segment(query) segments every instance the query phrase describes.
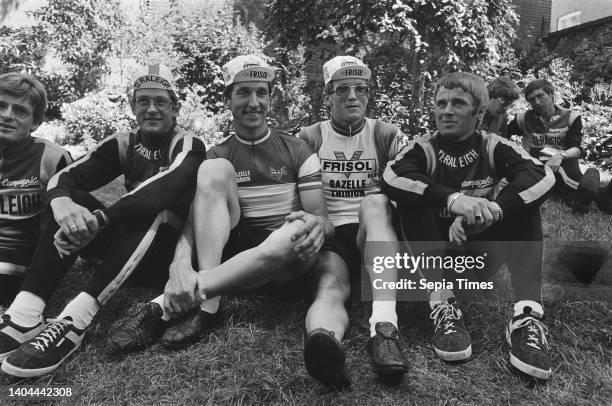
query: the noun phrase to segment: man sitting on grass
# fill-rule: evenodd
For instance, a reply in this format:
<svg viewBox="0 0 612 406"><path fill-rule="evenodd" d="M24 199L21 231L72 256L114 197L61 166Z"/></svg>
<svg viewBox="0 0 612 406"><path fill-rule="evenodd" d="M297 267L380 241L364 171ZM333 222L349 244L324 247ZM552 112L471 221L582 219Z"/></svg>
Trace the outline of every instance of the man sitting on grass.
<svg viewBox="0 0 612 406"><path fill-rule="evenodd" d="M600 177L598 169L590 168L582 173L578 160L581 154L582 130L582 120L578 112L555 105L555 90L551 82L545 79L536 79L528 84L524 91L525 97L533 109L524 112L518 113L508 126L505 136L518 135L522 137L523 145L530 155L540 160L553 170L559 183L573 193L573 208L580 212L586 212L590 204L594 199L601 211L612 213L611 201L612 193L612 184L600 191Z"/></svg>
<svg viewBox="0 0 612 406"><path fill-rule="evenodd" d="M192 198L198 168L205 156L205 148L201 140L175 125L180 107L170 71L154 65L136 79L130 103L139 129L110 137L99 143L89 154L56 174L49 182L48 195L53 219L43 231L40 243L27 273L22 289L0 321L0 357L3 361L2 371L18 377L34 377L52 372L81 344L85 331L99 310L135 270L143 257L148 263L141 268L150 277L161 271L166 274L178 233L156 233L162 224L169 223L179 227L188 210ZM42 314L48 301L62 278L86 245L90 255L100 256L102 262L83 291L67 304L57 317L44 323ZM89 192L112 181L122 174L129 193L106 209Z"/></svg>
<svg viewBox="0 0 612 406"><path fill-rule="evenodd" d="M24 277L25 270L32 258L39 239L40 229L44 219L47 183L54 174L71 162L71 157L62 147L42 138L32 137L31 133L44 121L47 104L47 95L43 85L36 79L26 74L13 72L0 75L0 155L1 159L0 176L0 305L5 306L11 303L18 291Z"/></svg>
<svg viewBox="0 0 612 406"><path fill-rule="evenodd" d="M550 168L530 156L521 148L499 136L476 130L488 101L488 93L485 85L479 77L469 73L457 72L443 76L438 82L434 97L437 132L418 138L402 150L395 161L389 163L384 173L381 189L398 203L406 216L407 240L436 241L450 240L484 252L486 269L477 272L496 271L502 263L507 264L512 277L515 297L514 313L506 329L506 337L511 347L509 360L518 369L537 378L548 379L552 370L551 361L543 319L544 313L541 296L542 258L542 227L539 207L554 184L554 176ZM457 288L457 273L464 270L457 268L450 270L443 280L456 282L432 291L429 298L435 329L432 340L435 353L444 361L458 361L468 359L472 353L471 339L452 288ZM503 176L509 182L496 197L495 186ZM439 273L435 275L423 275L442 283Z"/></svg>
<svg viewBox="0 0 612 406"><path fill-rule="evenodd" d="M323 64L324 101L330 109L331 119L305 128L300 132L300 137L308 141L318 155L323 168L322 176L324 195L331 220L336 228L334 238L324 246L316 268L318 283L314 300L307 314L306 321L307 336L304 351L304 360L309 374L325 383L338 387L348 386L350 381L345 364L345 355L341 342L348 325L348 315L344 306L349 297L352 279L360 278L362 252L369 241L392 241L397 239L392 220L393 208L384 194L380 194L379 181L387 162L393 159L404 143L404 136L398 128L385 122L364 117L369 98L370 69L360 60L351 56L338 56ZM390 294L383 297L374 289L368 348L374 369L379 375L398 377L407 371L408 363L400 349L395 296ZM394 282L398 275L389 269L384 275Z"/></svg>
<svg viewBox="0 0 612 406"><path fill-rule="evenodd" d="M322 191L319 161L306 142L297 138L274 133L267 127L266 120L270 107L270 95L274 72L260 57L249 55L235 57L223 67L225 85L224 104L232 113L236 132L208 151L208 159L199 167L197 189L190 216L177 245L165 293L147 304L133 317L127 319L110 335L111 346L122 351L137 350L149 345L160 336L162 345L172 348L179 348L198 340L203 332L218 322L219 296L269 285L289 287L289 282L296 281L306 284L322 244L333 232L333 226L328 219ZM184 315L173 323L166 322L178 315ZM192 267L195 260L198 272Z"/></svg>

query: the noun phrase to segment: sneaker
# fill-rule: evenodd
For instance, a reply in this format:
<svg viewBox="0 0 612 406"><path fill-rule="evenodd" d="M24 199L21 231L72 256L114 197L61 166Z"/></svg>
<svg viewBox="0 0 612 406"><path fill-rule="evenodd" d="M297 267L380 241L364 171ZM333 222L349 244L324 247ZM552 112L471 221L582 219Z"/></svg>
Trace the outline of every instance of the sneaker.
<svg viewBox="0 0 612 406"><path fill-rule="evenodd" d="M599 172L596 168L589 168L583 175L576 191L573 204L574 210L580 213L586 213L592 201L595 199L599 192L600 183Z"/></svg>
<svg viewBox="0 0 612 406"><path fill-rule="evenodd" d="M513 317L506 329L506 339L511 347L510 356L510 361L512 365L521 371L527 374L540 379L549 379L552 372L552 364L546 334L549 332L547 328L542 322L544 316L532 310L530 306L525 306L523 314Z"/></svg>
<svg viewBox="0 0 612 406"><path fill-rule="evenodd" d="M304 346L304 360L307 371L313 377L319 380L326 385L334 387L341 390L350 387L350 378L345 363L345 355L343 347L340 342L336 339L334 333L323 328L314 329L307 337Z"/></svg>
<svg viewBox="0 0 612 406"><path fill-rule="evenodd" d="M437 304L429 317L434 320L435 330L432 339L432 344L437 355L444 361L460 361L469 358L472 354L471 340L468 332L464 324L462 313L457 304L454 298L449 298L446 303Z"/></svg>
<svg viewBox="0 0 612 406"><path fill-rule="evenodd" d="M408 366L408 362L404 356L400 347L398 332L395 326L389 322L378 322L375 326L376 335L368 340L368 350L371 355L374 369L377 373L384 376L391 375L400 376L407 372Z"/></svg>
<svg viewBox="0 0 612 406"><path fill-rule="evenodd" d="M34 377L44 375L50 373L59 367L64 360L80 346L85 332L85 330L77 329L73 324L70 317L61 319L49 319L44 329L37 335L23 344L12 354L3 361L1 368L5 373L19 377Z"/></svg>
<svg viewBox="0 0 612 406"><path fill-rule="evenodd" d="M179 349L196 342L201 338L204 333L217 325L222 319L219 312L213 313L209 313L197 308L192 311L188 312L185 318L175 323L171 327L167 328L160 341L166 347L172 349Z"/></svg>
<svg viewBox="0 0 612 406"><path fill-rule="evenodd" d="M114 350L121 352L125 352L142 350L150 345L160 337L168 323L162 319L163 311L158 303L148 302L135 315L129 316L121 322L118 327L114 329L109 338L109 343Z"/></svg>
<svg viewBox="0 0 612 406"><path fill-rule="evenodd" d="M0 361L2 361L19 348L21 344L27 341L35 336L43 330L45 325L41 317L39 323L32 327L23 327L11 322L11 317L7 314L3 314L0 318Z"/></svg>

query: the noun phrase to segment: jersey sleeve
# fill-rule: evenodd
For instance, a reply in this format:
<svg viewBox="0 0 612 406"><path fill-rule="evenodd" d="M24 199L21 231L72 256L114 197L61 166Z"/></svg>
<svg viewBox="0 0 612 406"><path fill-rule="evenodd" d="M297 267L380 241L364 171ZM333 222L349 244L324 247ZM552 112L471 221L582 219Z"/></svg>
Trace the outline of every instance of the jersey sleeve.
<svg viewBox="0 0 612 406"><path fill-rule="evenodd" d="M407 205L411 207L420 208L429 206L437 208L445 206L448 196L452 193L458 191L438 183L427 173L427 158L423 148L417 141L411 141L400 151L395 160L389 161L383 174L383 178L381 184L381 190L393 200L401 204Z"/></svg>
<svg viewBox="0 0 612 406"><path fill-rule="evenodd" d="M77 189L87 191L92 191L106 184L122 174L122 166L121 159L119 155L119 146L118 137L128 135L117 135L108 138L97 144L91 152L66 167L52 177L49 182L47 188L48 200L50 201L55 198L64 196L71 197L73 191Z"/></svg>
<svg viewBox="0 0 612 406"><path fill-rule="evenodd" d="M300 147L297 159L297 170L298 178L297 185L300 192L305 190L318 189L322 189L321 170L321 165L318 157L312 150L310 146L307 142L301 142L301 147Z"/></svg>
<svg viewBox="0 0 612 406"><path fill-rule="evenodd" d="M582 151L582 146L581 146L583 135L582 131L583 127L582 123L581 116L577 116L573 122L570 126L566 135L566 142L565 148L567 149L575 147L578 148Z"/></svg>
<svg viewBox="0 0 612 406"><path fill-rule="evenodd" d="M551 169L534 158L530 157L528 153L522 148L509 141L500 138L494 150L494 163L501 176L507 178L509 184L503 188L496 200L505 215L516 213L526 206L542 204L555 183L555 178Z"/></svg>

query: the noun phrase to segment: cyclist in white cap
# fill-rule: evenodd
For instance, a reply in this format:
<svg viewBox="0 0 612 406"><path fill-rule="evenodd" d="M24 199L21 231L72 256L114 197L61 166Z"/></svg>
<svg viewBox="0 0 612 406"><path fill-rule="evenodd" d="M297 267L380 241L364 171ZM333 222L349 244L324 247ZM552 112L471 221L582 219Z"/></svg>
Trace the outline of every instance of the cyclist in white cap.
<svg viewBox="0 0 612 406"><path fill-rule="evenodd" d="M138 129L106 138L83 158L66 167L48 182L48 197L53 219L45 229L21 290L2 318L0 324L0 357L3 361L2 372L21 377L39 376L54 371L81 343L85 332L99 309L138 267L149 279L157 273L166 274L178 233L156 232L166 223L179 227L186 216L193 196L198 167L205 157L205 146L195 135L178 127L176 121L180 108L170 71L158 65L152 65L135 80L130 102L138 125ZM70 301L57 318L45 323L42 316L46 304L62 278L85 247L88 254L103 259L83 291ZM120 175L124 175L127 194L107 208L88 193L110 182Z"/></svg>
<svg viewBox="0 0 612 406"><path fill-rule="evenodd" d="M299 134L318 154L322 167L323 190L330 217L336 229L334 238L323 247L317 271L319 275L316 298L309 310L306 323L307 336L304 355L306 366L310 374L325 383L337 386L347 386L349 379L344 363L345 357L341 341L348 326L348 317L344 304L349 298L351 284L350 279L360 278L361 258L368 241L387 241L390 248L397 239L392 220L393 209L387 197L380 193L379 183L387 162L393 160L405 141L403 134L394 125L378 120L364 117L370 95L369 84L372 71L360 60L351 56L337 56L323 64L324 99L331 112L331 119L305 128ZM406 372L408 365L399 345L395 295L390 290L381 294L374 292L368 347L375 371L383 376L401 376ZM384 273L387 280L396 281L398 271L394 269Z"/></svg>
<svg viewBox="0 0 612 406"><path fill-rule="evenodd" d="M328 219L322 192L319 160L306 142L294 137L276 134L267 127L266 120L270 106L270 92L275 73L263 59L252 55L235 57L223 67L225 84L224 101L233 116L235 132L208 151L207 159L199 168L196 194L189 219L177 246L165 294L148 303L134 318L128 319L110 337L115 348L125 351L141 349L161 336L161 344L171 348L179 348L197 340L218 321L219 296L264 286L285 288L289 282L307 282L319 250L325 239L333 234L333 226ZM177 315L187 313L187 317L174 324L166 322Z"/></svg>

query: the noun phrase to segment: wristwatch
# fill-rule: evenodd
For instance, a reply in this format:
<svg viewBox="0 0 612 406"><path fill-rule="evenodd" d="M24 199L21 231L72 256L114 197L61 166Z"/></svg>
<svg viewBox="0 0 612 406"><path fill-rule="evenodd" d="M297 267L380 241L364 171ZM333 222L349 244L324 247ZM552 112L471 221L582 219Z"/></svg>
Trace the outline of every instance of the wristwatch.
<svg viewBox="0 0 612 406"><path fill-rule="evenodd" d="M95 217L98 223L98 228L103 229L109 226L110 222L108 218L104 213L102 210L98 209L92 212L92 213Z"/></svg>

